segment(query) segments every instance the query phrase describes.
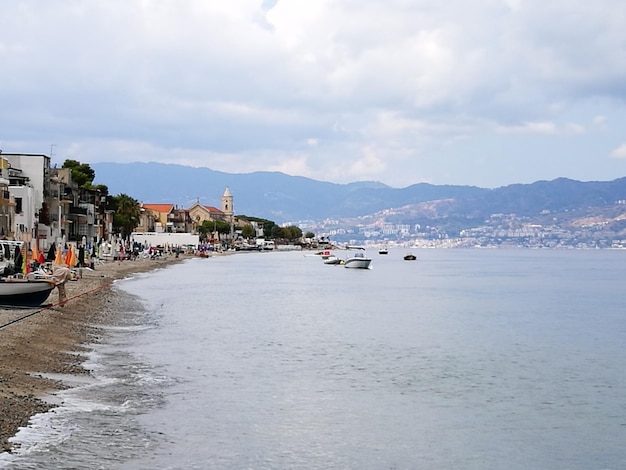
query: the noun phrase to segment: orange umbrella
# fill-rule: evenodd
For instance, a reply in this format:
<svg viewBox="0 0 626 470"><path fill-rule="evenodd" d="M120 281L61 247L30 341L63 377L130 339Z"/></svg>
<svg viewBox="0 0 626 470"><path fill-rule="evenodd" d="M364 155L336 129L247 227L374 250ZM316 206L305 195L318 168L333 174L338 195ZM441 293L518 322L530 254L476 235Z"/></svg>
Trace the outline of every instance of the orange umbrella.
<svg viewBox="0 0 626 470"><path fill-rule="evenodd" d="M71 249L71 254L69 267L73 267L77 265L77 254L74 248Z"/></svg>
<svg viewBox="0 0 626 470"><path fill-rule="evenodd" d="M54 262L54 264L60 265L64 264L63 263L62 249L61 246L57 246L56 251Z"/></svg>
<svg viewBox="0 0 626 470"><path fill-rule="evenodd" d="M64 264L68 266L69 267L71 267L72 246L73 245L68 245L68 249L65 255Z"/></svg>
<svg viewBox="0 0 626 470"><path fill-rule="evenodd" d="M38 261L39 257L39 252L36 241L35 242L32 252L32 258L30 258L34 261Z"/></svg>

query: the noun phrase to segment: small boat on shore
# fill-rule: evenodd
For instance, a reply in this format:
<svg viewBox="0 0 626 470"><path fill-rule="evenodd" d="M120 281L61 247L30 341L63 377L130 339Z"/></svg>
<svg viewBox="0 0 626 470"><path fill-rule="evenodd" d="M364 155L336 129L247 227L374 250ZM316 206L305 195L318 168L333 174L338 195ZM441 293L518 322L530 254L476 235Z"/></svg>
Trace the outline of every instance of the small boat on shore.
<svg viewBox="0 0 626 470"><path fill-rule="evenodd" d="M8 277L0 277L0 306L7 306L35 307L40 305L47 300L51 292L56 286L56 282L52 279L35 279L27 277L19 277L12 276Z"/></svg>
<svg viewBox="0 0 626 470"><path fill-rule="evenodd" d="M23 275L19 268L24 265L24 242L18 241L0 240L0 306L23 307L35 307L41 305L49 296L53 289L57 286L57 282L52 275L38 271Z"/></svg>

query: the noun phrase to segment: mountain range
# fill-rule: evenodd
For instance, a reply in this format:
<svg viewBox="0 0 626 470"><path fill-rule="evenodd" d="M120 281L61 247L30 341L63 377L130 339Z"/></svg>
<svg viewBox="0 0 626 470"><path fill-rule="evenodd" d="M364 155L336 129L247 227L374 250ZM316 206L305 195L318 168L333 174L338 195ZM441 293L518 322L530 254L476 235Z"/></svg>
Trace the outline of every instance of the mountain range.
<svg viewBox="0 0 626 470"><path fill-rule="evenodd" d="M174 164L148 163L96 163L90 165L96 173L95 184L106 184L111 195L124 193L144 203L171 203L186 209L196 202L206 205L219 207L223 192L227 186L233 195L235 213L267 219L280 223L308 220L339 219L361 217L387 210L392 213L395 223L423 223L428 220L479 220L497 213L513 213L519 216L533 217L550 212L563 212L594 208L600 210L626 200L626 177L604 182L584 182L563 178L526 184L514 184L494 189L471 186L416 184L403 188L394 188L378 182L357 182L346 184L337 184L276 172L256 172L244 174L235 174Z"/></svg>

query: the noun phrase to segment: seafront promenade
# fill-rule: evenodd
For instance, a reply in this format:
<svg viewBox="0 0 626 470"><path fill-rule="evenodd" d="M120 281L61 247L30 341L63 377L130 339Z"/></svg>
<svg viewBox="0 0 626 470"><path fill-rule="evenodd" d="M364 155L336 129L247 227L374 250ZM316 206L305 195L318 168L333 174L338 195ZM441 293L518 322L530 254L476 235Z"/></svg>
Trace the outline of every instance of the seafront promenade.
<svg viewBox="0 0 626 470"><path fill-rule="evenodd" d="M173 256L156 259L141 259L98 263L94 269L84 268L76 272L83 276L66 283L67 301L60 305L58 289L54 290L46 303L39 308L17 309L0 309L0 452L10 450L11 446L8 439L18 431L19 427L26 426L32 415L49 410L54 406L51 400L45 400L46 395L66 387L57 377L61 374L89 374L82 366L85 358L80 353L85 350L85 344L99 340L98 324L109 321L107 303L115 301L116 294L110 287L113 281L127 277L135 273L150 271L183 260L186 256L177 257Z"/></svg>

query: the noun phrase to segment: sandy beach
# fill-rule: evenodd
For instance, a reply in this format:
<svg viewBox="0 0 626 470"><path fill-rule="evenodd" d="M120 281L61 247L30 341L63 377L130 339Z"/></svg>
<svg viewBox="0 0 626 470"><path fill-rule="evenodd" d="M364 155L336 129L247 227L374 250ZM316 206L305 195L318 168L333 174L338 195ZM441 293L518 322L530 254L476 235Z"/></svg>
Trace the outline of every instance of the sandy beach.
<svg viewBox="0 0 626 470"><path fill-rule="evenodd" d="M82 366L84 358L80 353L84 346L98 336L97 324L106 320L106 303L115 301L115 293L110 287L114 280L124 278L135 273L150 271L184 259L172 257L162 259L138 259L134 261L110 261L96 265L94 270L82 268L82 278L66 282L67 301L62 305L58 305L59 296L58 289L54 289L46 303L41 308L15 309L0 309L0 325L8 325L0 327L0 452L12 450L8 439L16 433L19 428L27 425L31 416L51 409L54 405L42 399L45 395L65 387L62 382L44 377L50 374L88 374ZM20 320L9 325L13 320Z"/></svg>

